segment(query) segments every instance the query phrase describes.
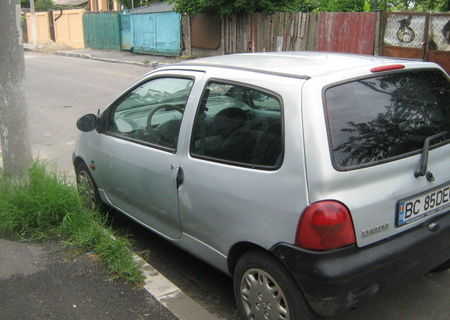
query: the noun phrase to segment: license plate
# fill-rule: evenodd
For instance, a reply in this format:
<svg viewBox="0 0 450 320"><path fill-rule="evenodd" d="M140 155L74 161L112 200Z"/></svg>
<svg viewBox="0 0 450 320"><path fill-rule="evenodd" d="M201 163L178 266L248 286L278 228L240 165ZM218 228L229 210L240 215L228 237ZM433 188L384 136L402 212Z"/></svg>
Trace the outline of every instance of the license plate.
<svg viewBox="0 0 450 320"><path fill-rule="evenodd" d="M441 186L409 198L398 201L397 216L397 226L402 226L424 218L450 207L450 183Z"/></svg>

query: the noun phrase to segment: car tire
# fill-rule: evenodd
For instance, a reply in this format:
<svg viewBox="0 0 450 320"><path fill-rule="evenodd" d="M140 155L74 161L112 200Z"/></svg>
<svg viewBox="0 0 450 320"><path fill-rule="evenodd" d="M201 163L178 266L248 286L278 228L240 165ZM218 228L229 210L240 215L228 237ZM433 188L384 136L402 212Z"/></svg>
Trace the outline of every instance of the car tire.
<svg viewBox="0 0 450 320"><path fill-rule="evenodd" d="M447 261L430 271L433 272L440 272L445 271L450 269L450 260L447 260Z"/></svg>
<svg viewBox="0 0 450 320"><path fill-rule="evenodd" d="M245 320L266 320L270 319L311 320L317 318L308 305L301 291L294 280L281 263L268 253L263 251L249 251L239 258L235 269L233 280L234 292L236 303L241 314Z"/></svg>
<svg viewBox="0 0 450 320"><path fill-rule="evenodd" d="M97 185L88 168L84 162L79 162L76 167L76 176L77 188L80 195L83 199L89 208L94 210L105 211L106 206L100 198Z"/></svg>

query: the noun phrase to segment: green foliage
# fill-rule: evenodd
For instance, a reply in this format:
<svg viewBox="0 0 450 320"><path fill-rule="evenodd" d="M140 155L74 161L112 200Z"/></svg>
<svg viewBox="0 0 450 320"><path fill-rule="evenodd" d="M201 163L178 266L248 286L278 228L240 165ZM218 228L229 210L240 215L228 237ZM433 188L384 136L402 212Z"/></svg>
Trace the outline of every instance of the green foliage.
<svg viewBox="0 0 450 320"><path fill-rule="evenodd" d="M134 7L136 8L138 7L150 5L156 3L162 2L164 0L134 0ZM121 0L120 2L125 8L130 9L132 8L133 1L131 0Z"/></svg>
<svg viewBox="0 0 450 320"><path fill-rule="evenodd" d="M380 9L384 9L384 5L386 5L386 10L389 11L440 11L444 12L446 11L450 11L450 0L389 0L385 2L387 3L381 5Z"/></svg>
<svg viewBox="0 0 450 320"><path fill-rule="evenodd" d="M388 11L405 11L409 10L418 11L446 11L450 10L450 0L347 0L234 0L171 0L175 5L175 11L192 15L202 12L213 13L217 13L221 15L227 15L239 13L264 12L270 14L274 12L296 12L323 11L346 12L356 12L380 10L385 9Z"/></svg>
<svg viewBox="0 0 450 320"><path fill-rule="evenodd" d="M35 0L35 10L38 11L47 11L55 7L53 1L51 0ZM21 7L24 8L30 8L30 0L20 0Z"/></svg>
<svg viewBox="0 0 450 320"><path fill-rule="evenodd" d="M30 0L20 0L20 4L22 8L29 8L30 6Z"/></svg>
<svg viewBox="0 0 450 320"><path fill-rule="evenodd" d="M360 12L364 11L364 7L365 1L363 0L320 0L319 3L318 7L318 11L342 12Z"/></svg>
<svg viewBox="0 0 450 320"><path fill-rule="evenodd" d="M35 10L38 11L47 11L53 8L54 6L54 5L52 0L36 0L35 3Z"/></svg>
<svg viewBox="0 0 450 320"><path fill-rule="evenodd" d="M293 1L289 1L282 9L282 11L291 12L310 12L316 9L317 5L314 0L295 0Z"/></svg>
<svg viewBox="0 0 450 320"><path fill-rule="evenodd" d="M313 0L235 0L237 1L229 0L174 0L175 6L175 11L192 15L203 12L206 13L217 13L221 15L228 15L236 13L264 12L268 14L285 11L293 12L298 11L312 11L316 6Z"/></svg>
<svg viewBox="0 0 450 320"><path fill-rule="evenodd" d="M114 232L107 224L106 217L95 211L88 209L78 195L76 188L68 182L67 178L61 176L54 172L49 172L42 163L35 162L29 171L28 180L16 182L0 174L0 234L12 236L27 240L34 240L52 238L60 238L65 244L83 251L92 251L104 262L114 277L120 277L132 283L138 283L142 281L142 275L132 257L129 240L115 236Z"/></svg>

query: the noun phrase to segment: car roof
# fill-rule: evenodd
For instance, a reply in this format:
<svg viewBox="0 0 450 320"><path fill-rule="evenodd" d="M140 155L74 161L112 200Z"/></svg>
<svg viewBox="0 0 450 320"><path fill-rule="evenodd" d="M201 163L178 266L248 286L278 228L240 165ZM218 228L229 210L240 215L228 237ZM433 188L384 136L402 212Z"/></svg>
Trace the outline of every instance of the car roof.
<svg viewBox="0 0 450 320"><path fill-rule="evenodd" d="M341 53L321 52L311 52L279 52L257 53L235 54L209 57L191 60L173 65L173 66L204 67L211 67L228 68L251 71L268 73L307 79L311 77L354 69L360 69L365 66L368 72L371 67L400 63L410 65L412 64L423 65L424 62L418 60L400 59L385 57Z"/></svg>

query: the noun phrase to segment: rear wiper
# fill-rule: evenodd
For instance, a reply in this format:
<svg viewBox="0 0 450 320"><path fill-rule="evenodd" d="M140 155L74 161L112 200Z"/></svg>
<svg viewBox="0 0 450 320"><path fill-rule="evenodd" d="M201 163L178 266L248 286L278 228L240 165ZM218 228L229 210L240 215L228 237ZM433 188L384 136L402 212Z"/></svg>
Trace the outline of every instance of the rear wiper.
<svg viewBox="0 0 450 320"><path fill-rule="evenodd" d="M414 173L414 175L417 179L420 175L421 176L427 175L427 179L430 181L434 181L433 175L427 171L428 158L430 143L433 140L441 137L448 134L447 130L442 132L438 133L430 136L425 139L424 142L420 161Z"/></svg>

